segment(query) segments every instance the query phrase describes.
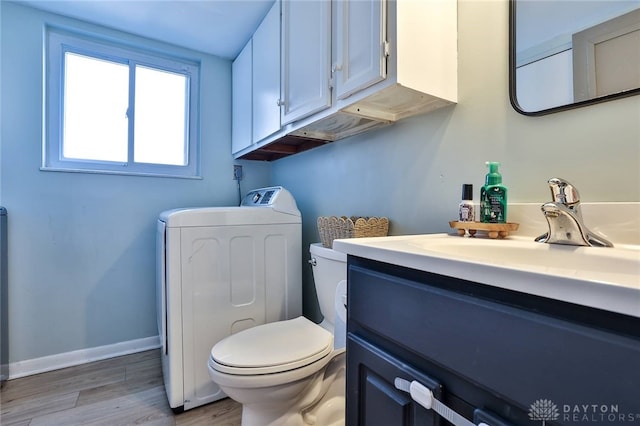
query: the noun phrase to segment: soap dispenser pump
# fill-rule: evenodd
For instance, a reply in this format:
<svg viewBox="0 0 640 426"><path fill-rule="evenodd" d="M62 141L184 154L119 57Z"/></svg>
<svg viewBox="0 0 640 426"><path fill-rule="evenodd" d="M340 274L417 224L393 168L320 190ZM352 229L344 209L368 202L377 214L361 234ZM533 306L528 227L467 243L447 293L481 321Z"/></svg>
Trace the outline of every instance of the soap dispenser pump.
<svg viewBox="0 0 640 426"><path fill-rule="evenodd" d="M500 162L485 162L489 170L485 178L485 185L481 188L480 199L480 221L486 223L506 223L507 211L507 188L502 183L502 176L498 170Z"/></svg>

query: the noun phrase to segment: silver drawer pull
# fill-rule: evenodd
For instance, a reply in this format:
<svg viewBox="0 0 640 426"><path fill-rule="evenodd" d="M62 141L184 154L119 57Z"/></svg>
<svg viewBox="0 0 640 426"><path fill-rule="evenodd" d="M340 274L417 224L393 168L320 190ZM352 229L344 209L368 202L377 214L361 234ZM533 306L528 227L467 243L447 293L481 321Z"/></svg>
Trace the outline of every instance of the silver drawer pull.
<svg viewBox="0 0 640 426"><path fill-rule="evenodd" d="M426 409L432 409L437 413L455 426L477 426L435 398L431 390L415 380L410 382L408 380L396 377L394 381L395 387L400 390L409 393L412 399Z"/></svg>

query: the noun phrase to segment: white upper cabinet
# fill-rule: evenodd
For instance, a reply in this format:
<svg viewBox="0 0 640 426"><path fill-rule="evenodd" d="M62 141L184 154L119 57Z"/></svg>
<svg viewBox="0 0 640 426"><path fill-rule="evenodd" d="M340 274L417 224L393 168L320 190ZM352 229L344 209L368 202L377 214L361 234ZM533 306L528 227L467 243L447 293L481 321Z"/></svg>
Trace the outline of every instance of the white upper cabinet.
<svg viewBox="0 0 640 426"><path fill-rule="evenodd" d="M280 2L276 1L253 36L253 76L252 80L253 90L253 144L280 130L280 16Z"/></svg>
<svg viewBox="0 0 640 426"><path fill-rule="evenodd" d="M236 153L251 146L252 142L252 40L249 41L234 61L232 65L232 153Z"/></svg>
<svg viewBox="0 0 640 426"><path fill-rule="evenodd" d="M284 0L282 4L282 55L281 124L285 125L323 110L331 106L330 74L331 50L331 1L312 1Z"/></svg>
<svg viewBox="0 0 640 426"><path fill-rule="evenodd" d="M252 147L255 144L280 130L280 27L280 2L276 1L252 37L232 64L232 153L235 154Z"/></svg>
<svg viewBox="0 0 640 426"><path fill-rule="evenodd" d="M415 115L432 111L453 104L457 102L457 0L386 0L387 52L387 74L384 80L368 88L358 91L335 106L341 111L393 122ZM381 0L371 0L366 3L380 3ZM351 0L357 4L359 0Z"/></svg>
<svg viewBox="0 0 640 426"><path fill-rule="evenodd" d="M332 68L336 94L336 99L343 99L382 80L386 77L386 68L388 49L386 29L386 0L365 1L357 0L335 0L334 5L335 9L335 29L337 37L334 41L335 57L334 63Z"/></svg>
<svg viewBox="0 0 640 426"><path fill-rule="evenodd" d="M280 27L280 50L274 49L272 39L262 48L260 30L253 38L253 129L252 144L234 153L236 158L274 160L363 132L389 125L402 119L452 105L457 102L457 0L276 0L276 5L281 8ZM279 120L272 108L278 83L273 83L276 63L280 63ZM268 26L266 17L263 24L273 34L275 24Z"/></svg>

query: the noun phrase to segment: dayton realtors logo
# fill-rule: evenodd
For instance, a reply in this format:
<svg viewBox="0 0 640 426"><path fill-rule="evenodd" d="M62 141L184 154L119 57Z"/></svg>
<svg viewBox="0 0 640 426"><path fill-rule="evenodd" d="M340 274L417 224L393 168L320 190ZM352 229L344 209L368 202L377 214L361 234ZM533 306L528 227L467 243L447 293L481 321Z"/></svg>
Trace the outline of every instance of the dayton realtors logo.
<svg viewBox="0 0 640 426"><path fill-rule="evenodd" d="M528 415L531 420L538 421L542 421L543 426L547 423L546 422L560 419L564 422L574 422L582 424L586 423L597 424L624 424L634 422L640 423L640 413L625 412L620 410L620 407L616 404L565 404L561 406L561 413L558 406L550 400L546 399L539 399L530 406Z"/></svg>
<svg viewBox="0 0 640 426"><path fill-rule="evenodd" d="M541 420L543 426L544 426L546 421L555 420L559 419L559 414L557 406L550 400L545 399L541 399L536 401L530 406L529 413L529 418L532 420Z"/></svg>

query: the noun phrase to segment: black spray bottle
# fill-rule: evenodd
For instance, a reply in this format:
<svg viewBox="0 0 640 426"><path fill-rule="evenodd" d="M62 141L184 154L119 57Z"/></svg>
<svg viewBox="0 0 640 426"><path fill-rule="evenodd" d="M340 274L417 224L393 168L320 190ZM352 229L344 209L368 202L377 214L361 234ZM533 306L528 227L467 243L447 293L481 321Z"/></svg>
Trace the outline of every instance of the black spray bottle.
<svg viewBox="0 0 640 426"><path fill-rule="evenodd" d="M473 184L462 184L462 200L459 205L459 222L471 222L475 221L475 210L473 202Z"/></svg>

